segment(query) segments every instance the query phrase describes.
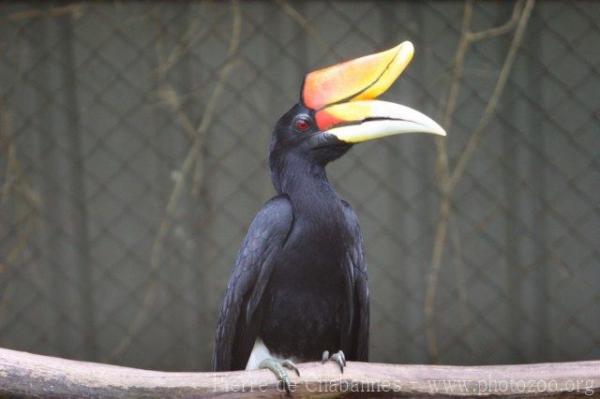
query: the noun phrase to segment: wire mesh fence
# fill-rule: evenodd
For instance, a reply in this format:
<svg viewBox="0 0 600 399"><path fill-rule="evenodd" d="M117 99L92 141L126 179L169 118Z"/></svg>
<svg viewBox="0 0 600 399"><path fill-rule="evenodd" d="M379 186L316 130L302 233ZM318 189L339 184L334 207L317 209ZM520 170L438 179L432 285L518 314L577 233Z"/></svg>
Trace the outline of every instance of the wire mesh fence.
<svg viewBox="0 0 600 399"><path fill-rule="evenodd" d="M364 231L372 297L371 360L384 362L477 364L588 359L600 356L599 236L600 3L589 1L555 2L379 2L370 1L278 2L1 3L0 15L0 346L74 358L161 369L208 369L216 316L235 255L253 215L273 193L266 158L271 129L279 116L296 102L304 72L411 40L418 51L412 64L386 96L422 111L443 123L449 133L444 141L408 135L360 145L328 168L337 191L355 208Z"/></svg>

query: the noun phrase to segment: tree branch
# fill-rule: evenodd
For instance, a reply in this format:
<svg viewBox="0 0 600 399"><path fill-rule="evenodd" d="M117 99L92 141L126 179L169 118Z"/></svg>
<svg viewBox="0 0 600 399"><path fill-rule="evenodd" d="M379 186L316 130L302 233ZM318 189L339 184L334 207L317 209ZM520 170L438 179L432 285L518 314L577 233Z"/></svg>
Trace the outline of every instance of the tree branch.
<svg viewBox="0 0 600 399"><path fill-rule="evenodd" d="M522 7L523 2L517 2L513 8L513 12L511 18L505 23L499 26L484 30L476 32L469 32L468 37L468 41L474 42L502 35L511 31L516 25L519 19Z"/></svg>
<svg viewBox="0 0 600 399"><path fill-rule="evenodd" d="M313 38L315 42L319 45L326 54L331 54L334 58L339 60L340 58L339 54L325 41L321 35L311 22L304 16L300 13L285 0L275 0L276 2L288 16L298 24L307 34Z"/></svg>
<svg viewBox="0 0 600 399"><path fill-rule="evenodd" d="M447 131L451 130L453 118L458 101L464 70L464 63L468 49L475 42L504 34L515 30L510 47L499 74L493 91L476 128L470 135L466 145L459 155L456 165L452 170L449 164L446 144L444 139L440 138L436 139L436 151L437 155L436 168L441 196L439 208L439 218L436 226L431 265L427 278L427 282L424 305L425 321L425 329L428 345L428 349L432 362L438 362L439 356L435 326L435 305L439 275L448 234L448 225L451 215L451 202L453 191L460 180L467 164L478 145L485 129L494 115L498 102L501 97L522 40L530 16L536 0L523 0L515 3L511 19L504 24L500 26L477 32L471 32L471 23L474 5L473 0L466 0L461 31L455 58L452 79L444 113L443 124Z"/></svg>
<svg viewBox="0 0 600 399"><path fill-rule="evenodd" d="M81 17L83 13L83 4L69 4L61 6L54 7L47 9L32 9L23 11L15 12L6 16L7 19L11 21L17 21L21 20L34 18L53 17L60 17L66 15L72 15L76 18Z"/></svg>
<svg viewBox="0 0 600 399"><path fill-rule="evenodd" d="M350 362L343 373L332 363L304 363L299 366L301 377L292 376L292 397L362 397L375 395L379 397L418 396L545 397L567 397L600 395L600 361L491 366L444 366L402 365ZM224 398L256 397L271 398L283 396L272 373L266 370L227 372L160 372L70 360L4 349L0 349L0 395L45 398L88 398L92 397L113 398L143 397L148 398L180 397L191 398L219 397Z"/></svg>
<svg viewBox="0 0 600 399"><path fill-rule="evenodd" d="M140 310L129 325L127 333L108 356L107 360L114 359L126 349L141 330L145 319L152 308L156 295L156 274L160 267L164 241L172 226L173 218L182 197L187 179L192 172L201 151L205 134L210 127L219 101L225 89L225 83L237 62L237 54L240 42L242 21L239 1L235 0L232 3L232 30L228 48L227 59L218 72L218 78L207 102L200 124L193 130L194 137L187 154L175 176L174 186L168 198L163 217L161 221L150 252L150 266L148 272L148 279ZM183 127L189 129L190 120L182 111L177 114L181 119ZM172 96L177 97L174 91Z"/></svg>
<svg viewBox="0 0 600 399"><path fill-rule="evenodd" d="M441 195L439 207L439 216L435 231L431 264L427 279L424 305L425 325L425 332L430 360L437 363L439 359L435 326L435 304L437 293L439 274L446 241L448 221L450 216L450 195L449 184L450 169L446 142L444 138L435 139L436 147L436 171ZM442 122L448 132L450 130L459 95L464 68L464 62L469 45L468 35L470 28L473 12L473 0L466 0L461 27L461 34L455 56L451 82Z"/></svg>
<svg viewBox="0 0 600 399"><path fill-rule="evenodd" d="M481 118L475 130L469 138L467 144L462 152L452 173L449 184L452 189L461 177L466 165L475 149L479 143L480 138L494 115L498 103L501 98L524 35L532 11L536 0L527 0L519 19L518 24L505 60L501 69L492 94L488 102Z"/></svg>

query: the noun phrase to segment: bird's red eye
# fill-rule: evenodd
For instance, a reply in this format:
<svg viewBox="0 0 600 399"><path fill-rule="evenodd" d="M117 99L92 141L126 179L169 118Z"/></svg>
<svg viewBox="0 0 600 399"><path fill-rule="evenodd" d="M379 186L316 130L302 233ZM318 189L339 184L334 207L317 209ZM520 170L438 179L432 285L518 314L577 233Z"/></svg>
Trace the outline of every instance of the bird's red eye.
<svg viewBox="0 0 600 399"><path fill-rule="evenodd" d="M299 119L295 121L295 128L300 131L304 131L308 130L310 126L309 122L305 119Z"/></svg>

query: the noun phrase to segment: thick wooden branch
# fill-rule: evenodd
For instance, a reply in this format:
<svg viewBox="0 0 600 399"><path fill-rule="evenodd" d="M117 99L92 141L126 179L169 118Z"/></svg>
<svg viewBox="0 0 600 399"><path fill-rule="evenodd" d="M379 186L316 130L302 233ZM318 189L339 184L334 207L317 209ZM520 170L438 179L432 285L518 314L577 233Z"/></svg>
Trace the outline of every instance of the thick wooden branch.
<svg viewBox="0 0 600 399"><path fill-rule="evenodd" d="M600 361L494 366L449 366L397 365L350 362L342 375L334 364L307 363L300 365L301 378L293 376L293 397L358 397L439 396L566 397L600 395ZM0 394L10 396L45 398L127 398L138 397L151 398L258 397L269 398L286 396L279 389L271 372L265 370L215 373L209 372L160 372L69 360L4 349L0 349Z"/></svg>

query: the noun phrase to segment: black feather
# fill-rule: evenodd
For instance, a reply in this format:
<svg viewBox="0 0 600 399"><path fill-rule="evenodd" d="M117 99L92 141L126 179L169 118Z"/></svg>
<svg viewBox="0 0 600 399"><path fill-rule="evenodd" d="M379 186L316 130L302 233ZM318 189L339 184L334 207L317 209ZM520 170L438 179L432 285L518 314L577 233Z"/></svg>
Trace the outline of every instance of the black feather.
<svg viewBox="0 0 600 399"><path fill-rule="evenodd" d="M339 198L328 181L325 170L326 164L344 154L351 147L328 134L314 130L299 132L294 129L294 120L299 117L312 118L312 113L301 105L297 105L279 120L274 135L269 158L273 183L279 194L262 208L252 223L240 250L229 283L219 318L213 359L215 371L244 369L255 341L259 336L272 354L301 361L318 360L326 349L331 353L343 350L349 360L368 360L369 299L366 269L363 253L363 242L357 218L350 206Z"/></svg>
<svg viewBox="0 0 600 399"><path fill-rule="evenodd" d="M267 283L278 252L284 244L293 220L291 205L286 195L280 195L267 202L250 225L249 230L240 250L230 279L218 321L213 359L213 367L215 371L235 370L244 369L254 343L261 319L260 314L256 314L256 307Z"/></svg>

